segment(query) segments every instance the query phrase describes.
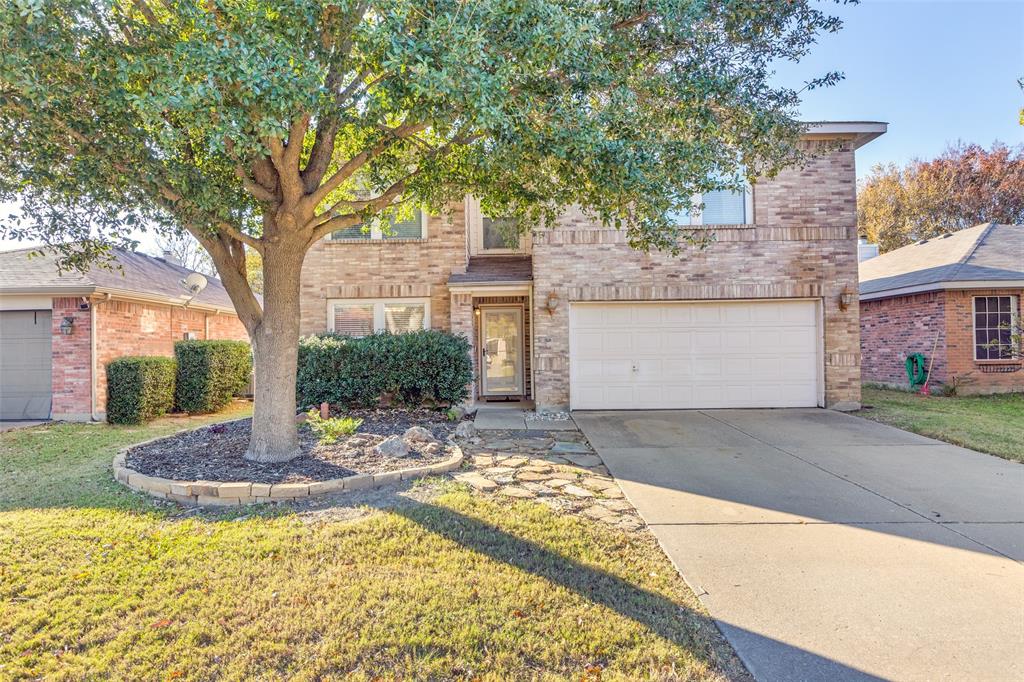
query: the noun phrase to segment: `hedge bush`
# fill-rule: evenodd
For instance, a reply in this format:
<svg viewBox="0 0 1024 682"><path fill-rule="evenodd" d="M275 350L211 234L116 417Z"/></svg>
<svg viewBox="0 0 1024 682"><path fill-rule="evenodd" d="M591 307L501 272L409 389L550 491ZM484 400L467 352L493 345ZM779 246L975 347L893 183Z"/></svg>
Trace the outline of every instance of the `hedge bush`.
<svg viewBox="0 0 1024 682"><path fill-rule="evenodd" d="M384 332L360 338L354 338L331 334L306 337L300 340L297 379L297 399L300 406L317 405L323 402L348 406L375 406L385 394L406 405L415 406L430 400L444 404L458 404L468 396L467 386L472 380L472 366L469 342L463 337L435 330L424 330L394 335Z"/></svg>
<svg viewBox="0 0 1024 682"><path fill-rule="evenodd" d="M124 357L113 360L106 365L107 383L107 398L106 413L108 422L116 424L140 424L165 414L173 408L175 394L176 362L173 358L158 356Z"/></svg>
<svg viewBox="0 0 1024 682"><path fill-rule="evenodd" d="M229 403L234 395L238 394L249 382L252 370L252 357L249 344L241 341L221 340L189 340L175 342L175 354L178 366L175 399L176 410L192 413L208 413L217 411Z"/></svg>

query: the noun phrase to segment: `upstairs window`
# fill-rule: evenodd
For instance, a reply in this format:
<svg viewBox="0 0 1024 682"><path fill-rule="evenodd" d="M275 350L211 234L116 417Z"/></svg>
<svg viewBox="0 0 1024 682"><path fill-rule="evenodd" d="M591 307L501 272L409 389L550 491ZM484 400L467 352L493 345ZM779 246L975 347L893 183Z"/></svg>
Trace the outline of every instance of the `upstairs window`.
<svg viewBox="0 0 1024 682"><path fill-rule="evenodd" d="M361 337L377 332L385 331L396 334L420 330L429 328L429 299L354 299L350 300L331 300L328 304L328 331L352 337Z"/></svg>
<svg viewBox="0 0 1024 682"><path fill-rule="evenodd" d="M366 224L360 224L332 232L331 241L405 240L426 238L426 214L417 207L409 217L402 219L397 219L392 215L386 220L374 220Z"/></svg>
<svg viewBox="0 0 1024 682"><path fill-rule="evenodd" d="M693 202L698 205L703 204L703 210L694 212L684 211L673 212L669 214L669 219L674 221L678 225L744 225L753 224L753 193L752 188L748 187L744 191L719 190L695 196Z"/></svg>
<svg viewBox="0 0 1024 682"><path fill-rule="evenodd" d="M515 219L507 217L490 217L484 216L481 218L482 224L482 249L486 251L511 251L520 249L521 237L518 231Z"/></svg>
<svg viewBox="0 0 1024 682"><path fill-rule="evenodd" d="M975 360L1005 360L1019 357L1019 349L1014 337L1019 333L1019 322L1016 296L979 296L973 298L975 349Z"/></svg>

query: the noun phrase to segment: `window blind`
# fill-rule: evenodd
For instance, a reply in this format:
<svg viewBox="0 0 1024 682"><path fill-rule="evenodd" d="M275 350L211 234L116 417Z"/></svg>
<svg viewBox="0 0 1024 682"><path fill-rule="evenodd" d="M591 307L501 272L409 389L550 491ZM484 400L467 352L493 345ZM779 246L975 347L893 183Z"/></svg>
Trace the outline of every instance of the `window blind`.
<svg viewBox="0 0 1024 682"><path fill-rule="evenodd" d="M738 192L727 190L718 190L701 195L704 205L702 213L702 223L706 225L741 225L746 223L746 199L745 192Z"/></svg>
<svg viewBox="0 0 1024 682"><path fill-rule="evenodd" d="M334 332L341 335L357 337L365 336L374 333L374 305L370 304L334 304Z"/></svg>
<svg viewBox="0 0 1024 682"><path fill-rule="evenodd" d="M424 328L425 306L421 303L384 303L384 312L385 330L395 334L420 330Z"/></svg>

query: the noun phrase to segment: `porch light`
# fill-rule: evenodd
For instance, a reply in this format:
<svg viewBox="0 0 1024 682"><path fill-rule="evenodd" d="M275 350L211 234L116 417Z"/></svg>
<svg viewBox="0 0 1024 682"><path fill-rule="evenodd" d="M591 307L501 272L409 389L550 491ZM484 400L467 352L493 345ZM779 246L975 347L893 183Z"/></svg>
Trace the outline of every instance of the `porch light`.
<svg viewBox="0 0 1024 682"><path fill-rule="evenodd" d="M59 326L60 331L62 335L69 336L72 334L73 330L74 318L70 316L65 316Z"/></svg>
<svg viewBox="0 0 1024 682"><path fill-rule="evenodd" d="M556 292L552 291L548 293L545 304L545 307L549 314L549 315L553 315L555 311L558 307L560 303L560 300Z"/></svg>
<svg viewBox="0 0 1024 682"><path fill-rule="evenodd" d="M839 295L839 309L845 312L856 300L854 293L847 284Z"/></svg>

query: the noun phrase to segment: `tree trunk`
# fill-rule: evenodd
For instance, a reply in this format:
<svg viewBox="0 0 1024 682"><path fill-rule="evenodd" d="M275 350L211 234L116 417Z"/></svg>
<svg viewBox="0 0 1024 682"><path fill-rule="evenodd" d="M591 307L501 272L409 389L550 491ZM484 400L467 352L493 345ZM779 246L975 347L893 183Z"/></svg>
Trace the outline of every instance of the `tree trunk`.
<svg viewBox="0 0 1024 682"><path fill-rule="evenodd" d="M245 458L256 462L284 462L299 455L296 417L296 381L300 307L300 276L304 253L303 247L286 243L267 243L263 256L264 268L263 319L259 326L250 332L254 355L255 385L255 397L251 437Z"/></svg>

